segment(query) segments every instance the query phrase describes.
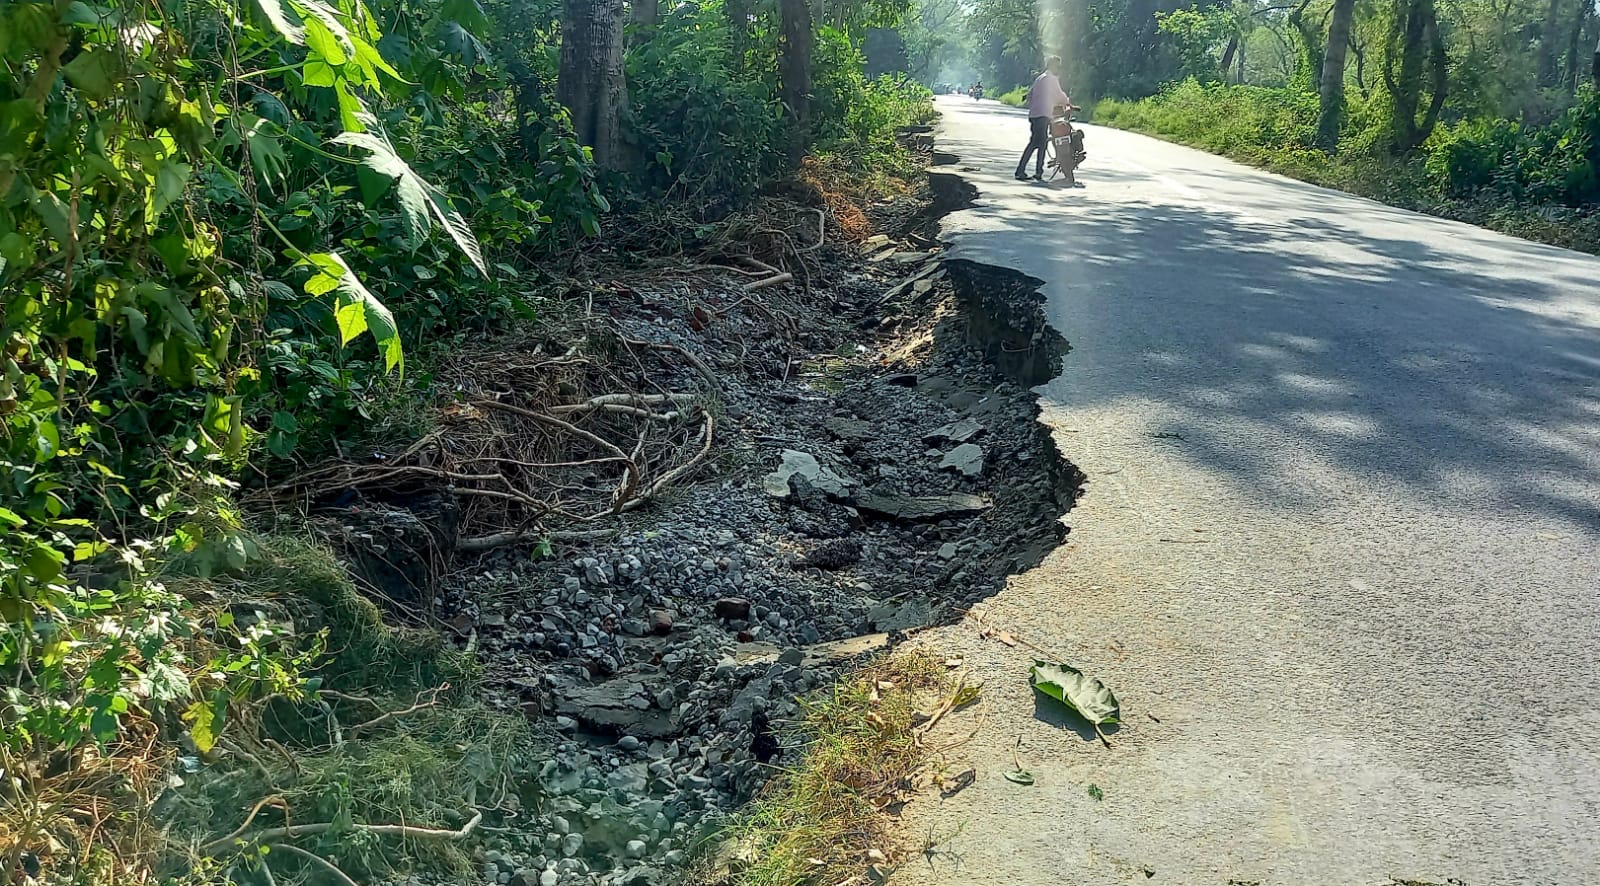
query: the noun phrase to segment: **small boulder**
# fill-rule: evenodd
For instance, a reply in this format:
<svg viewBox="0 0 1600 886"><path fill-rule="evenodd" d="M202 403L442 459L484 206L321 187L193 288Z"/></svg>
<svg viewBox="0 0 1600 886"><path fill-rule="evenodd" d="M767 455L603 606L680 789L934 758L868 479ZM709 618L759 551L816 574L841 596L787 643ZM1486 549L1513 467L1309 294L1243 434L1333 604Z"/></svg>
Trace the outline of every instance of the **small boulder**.
<svg viewBox="0 0 1600 886"><path fill-rule="evenodd" d="M717 617L726 620L748 619L750 613L751 605L749 600L743 598L725 597L717 600L714 605L714 612Z"/></svg>

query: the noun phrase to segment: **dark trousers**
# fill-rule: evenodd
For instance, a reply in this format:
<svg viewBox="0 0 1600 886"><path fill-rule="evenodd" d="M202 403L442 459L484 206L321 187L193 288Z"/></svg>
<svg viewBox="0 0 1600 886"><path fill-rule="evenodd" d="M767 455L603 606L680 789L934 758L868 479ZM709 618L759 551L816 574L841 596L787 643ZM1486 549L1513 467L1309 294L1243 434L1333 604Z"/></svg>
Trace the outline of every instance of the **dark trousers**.
<svg viewBox="0 0 1600 886"><path fill-rule="evenodd" d="M1049 138L1049 117L1029 117L1031 133L1030 140L1023 154L1016 170L1016 175L1021 176L1025 174L1026 167L1031 156L1037 152L1036 175L1041 177L1045 163Z"/></svg>

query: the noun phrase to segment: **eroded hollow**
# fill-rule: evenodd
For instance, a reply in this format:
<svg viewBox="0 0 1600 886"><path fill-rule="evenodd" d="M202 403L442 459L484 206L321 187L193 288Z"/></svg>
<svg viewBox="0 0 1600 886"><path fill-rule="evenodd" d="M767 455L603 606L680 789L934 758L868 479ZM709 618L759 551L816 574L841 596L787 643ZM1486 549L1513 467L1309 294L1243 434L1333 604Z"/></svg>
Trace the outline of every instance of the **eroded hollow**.
<svg viewBox="0 0 1600 886"><path fill-rule="evenodd" d="M1008 378L1030 388L1044 383L1060 375L1063 359L1070 347L1066 339L1047 323L1044 311L1043 281L1017 271L962 259L953 259L945 262L957 297L967 318L968 344L984 354L987 361Z"/></svg>

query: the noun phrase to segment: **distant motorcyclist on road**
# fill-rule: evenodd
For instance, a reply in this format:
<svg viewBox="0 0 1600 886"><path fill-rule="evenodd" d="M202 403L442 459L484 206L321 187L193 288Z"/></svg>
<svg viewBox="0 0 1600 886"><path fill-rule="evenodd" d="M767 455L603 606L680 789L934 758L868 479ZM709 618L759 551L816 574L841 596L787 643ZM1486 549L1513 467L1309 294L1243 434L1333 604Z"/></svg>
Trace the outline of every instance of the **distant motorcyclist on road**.
<svg viewBox="0 0 1600 886"><path fill-rule="evenodd" d="M1059 80L1061 61L1060 56L1051 56L1046 59L1044 71L1036 77L1029 90L1026 103L1030 127L1030 139L1016 169L1015 178L1020 181L1031 180L1025 171L1029 160L1037 151L1036 171L1032 179L1042 179L1050 133L1050 121L1059 108L1072 108L1071 98L1063 89Z"/></svg>
<svg viewBox="0 0 1600 886"><path fill-rule="evenodd" d="M980 79L974 83L969 92L970 96L975 100L982 100L984 93L984 88Z"/></svg>

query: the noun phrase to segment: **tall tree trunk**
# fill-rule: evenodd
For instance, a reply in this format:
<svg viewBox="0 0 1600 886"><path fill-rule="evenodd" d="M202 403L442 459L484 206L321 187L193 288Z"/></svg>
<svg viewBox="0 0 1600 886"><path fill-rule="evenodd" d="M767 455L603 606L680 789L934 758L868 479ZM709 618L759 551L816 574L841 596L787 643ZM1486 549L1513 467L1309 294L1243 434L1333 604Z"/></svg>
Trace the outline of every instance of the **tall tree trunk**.
<svg viewBox="0 0 1600 886"><path fill-rule="evenodd" d="M1330 152L1336 149L1343 120L1345 99L1344 85L1346 60L1354 14L1355 0L1334 0L1320 79L1318 129L1317 140L1320 147Z"/></svg>
<svg viewBox="0 0 1600 886"><path fill-rule="evenodd" d="M1557 86L1559 82L1558 57L1558 40L1557 35L1560 24L1561 0L1549 0L1542 28L1540 33L1537 76L1539 85L1548 88ZM1589 0L1579 0L1580 4Z"/></svg>
<svg viewBox="0 0 1600 886"><path fill-rule="evenodd" d="M1239 36L1235 34L1230 37L1223 53L1220 64L1221 79L1225 84L1229 78L1234 57L1239 47Z"/></svg>
<svg viewBox="0 0 1600 886"><path fill-rule="evenodd" d="M798 162L809 144L809 105L811 89L811 64L813 33L810 0L779 0L780 31L778 49L780 94L789 123L788 152L792 160Z"/></svg>
<svg viewBox="0 0 1600 886"><path fill-rule="evenodd" d="M1582 40L1582 33L1588 19L1591 7L1591 0L1581 0L1575 5L1576 9L1571 25L1562 73L1562 83L1568 92L1575 92L1580 81L1581 82L1578 70L1580 45Z"/></svg>
<svg viewBox="0 0 1600 886"><path fill-rule="evenodd" d="M1447 90L1446 54L1433 0L1396 0L1396 7L1389 35L1384 70L1385 81L1392 98L1391 121L1391 151L1397 155L1409 153L1422 144L1431 134L1443 105ZM1420 121L1417 117L1425 87L1432 90L1429 105ZM1424 72L1429 74L1429 82L1424 84Z"/></svg>
<svg viewBox="0 0 1600 886"><path fill-rule="evenodd" d="M597 164L606 169L621 169L624 165L620 116L628 101L623 71L623 0L564 0L557 98L571 113L576 133L581 143L591 148Z"/></svg>

